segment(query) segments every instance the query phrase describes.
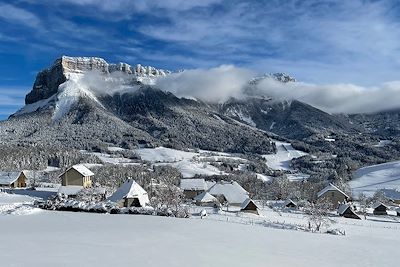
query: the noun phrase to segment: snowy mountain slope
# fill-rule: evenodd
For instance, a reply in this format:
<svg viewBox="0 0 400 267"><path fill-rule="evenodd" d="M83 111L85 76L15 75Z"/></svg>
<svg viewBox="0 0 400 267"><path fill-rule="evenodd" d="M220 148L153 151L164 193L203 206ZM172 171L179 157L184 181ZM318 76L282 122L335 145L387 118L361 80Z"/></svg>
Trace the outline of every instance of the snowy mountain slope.
<svg viewBox="0 0 400 267"><path fill-rule="evenodd" d="M357 170L354 174L353 180L349 184L351 188L354 195L357 196L361 193L371 196L379 189L395 189L400 191L400 161L394 161L396 162L391 162L365 167Z"/></svg>

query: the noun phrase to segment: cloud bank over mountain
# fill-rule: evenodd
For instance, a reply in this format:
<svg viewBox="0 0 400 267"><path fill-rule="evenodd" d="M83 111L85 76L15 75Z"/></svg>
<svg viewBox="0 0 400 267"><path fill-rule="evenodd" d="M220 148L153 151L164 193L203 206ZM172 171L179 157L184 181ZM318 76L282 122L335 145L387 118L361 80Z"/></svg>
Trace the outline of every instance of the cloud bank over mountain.
<svg viewBox="0 0 400 267"><path fill-rule="evenodd" d="M260 95L269 96L276 100L298 100L309 104L330 113L368 113L398 108L400 108L400 81L395 81L386 83L373 87L365 87L347 83L322 85L300 82L281 83L271 78L265 78L258 83L254 89L255 93ZM246 95L245 89L250 79L255 76L254 72L247 69L235 67L231 65L223 65L219 67L208 69L198 69L190 70L160 78L156 81L156 85L163 90L169 91L181 97L191 97L210 102L223 102L232 97L240 98Z"/></svg>

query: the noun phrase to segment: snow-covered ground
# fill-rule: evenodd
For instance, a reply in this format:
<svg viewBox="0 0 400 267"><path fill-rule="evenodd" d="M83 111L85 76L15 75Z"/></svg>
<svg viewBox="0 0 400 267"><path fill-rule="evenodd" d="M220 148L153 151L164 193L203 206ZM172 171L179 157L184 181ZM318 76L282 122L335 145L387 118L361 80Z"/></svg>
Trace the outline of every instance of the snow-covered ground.
<svg viewBox="0 0 400 267"><path fill-rule="evenodd" d="M197 153L178 150L169 148L161 147L156 148L148 148L136 149L135 151L141 158L143 160L149 161L155 165L168 165L178 169L182 174L184 178L189 178L195 176L196 174L203 175L217 175L224 174L216 167L211 165L203 159L208 158L211 160L217 160L220 158L226 158L230 157L227 154L221 155L220 154L208 157L205 156L210 151L201 151ZM239 159L234 157L233 157L233 159Z"/></svg>
<svg viewBox="0 0 400 267"><path fill-rule="evenodd" d="M358 196L361 192L371 197L378 189L395 189L400 190L400 161L386 163L370 166L358 169L354 174L353 179L349 184L352 190L354 196Z"/></svg>
<svg viewBox="0 0 400 267"><path fill-rule="evenodd" d="M278 141L274 141L276 145L277 150L276 154L263 155L263 157L267 160L267 164L271 169L278 170L292 170L290 166L290 161L294 158L298 158L307 154L307 153L297 150L296 150L292 147L290 143L287 143Z"/></svg>
<svg viewBox="0 0 400 267"><path fill-rule="evenodd" d="M308 154L307 153L294 149L290 143L287 143L278 141L274 141L276 145L277 150L277 154L262 155L268 161L266 162L267 166L274 170L293 170L290 165L292 159L301 157ZM308 178L309 176L304 174L298 173L288 175L288 179L292 181L301 180Z"/></svg>
<svg viewBox="0 0 400 267"><path fill-rule="evenodd" d="M305 224L303 215L298 213L278 212L266 209L262 212L263 216L226 214L218 215L210 215L203 219L195 216L191 219L181 219L151 216L131 215L118 215L47 211L37 211L30 206L30 213L0 213L0 226L2 230L0 246L2 266L99 266L160 266L267 266L271 265L282 266L398 266L397 254L400 237L400 223L395 221L354 220L341 218L336 218L337 223L336 227L346 231L346 236L338 236L283 229L272 226L282 224ZM15 202L21 203L32 199L19 199L20 196L0 194L0 206ZM257 223L263 219L266 223Z"/></svg>

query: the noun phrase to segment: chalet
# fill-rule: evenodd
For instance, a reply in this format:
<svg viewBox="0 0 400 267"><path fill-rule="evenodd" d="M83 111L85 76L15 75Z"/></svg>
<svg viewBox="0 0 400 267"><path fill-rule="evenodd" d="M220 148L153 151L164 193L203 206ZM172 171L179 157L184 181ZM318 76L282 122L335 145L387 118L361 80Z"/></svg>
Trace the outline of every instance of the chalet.
<svg viewBox="0 0 400 267"><path fill-rule="evenodd" d="M244 212L253 213L259 215L258 207L254 202L254 201L249 198L242 203L241 207L241 211Z"/></svg>
<svg viewBox="0 0 400 267"><path fill-rule="evenodd" d="M145 207L149 203L149 199L148 194L143 188L132 179L129 179L123 183L112 196L110 196L107 200L117 203L121 207Z"/></svg>
<svg viewBox="0 0 400 267"><path fill-rule="evenodd" d="M320 191L318 192L317 196L319 199L324 198L331 202L336 208L338 205L338 203L342 203L346 201L350 198L347 194L334 185L330 183L329 185Z"/></svg>
<svg viewBox="0 0 400 267"><path fill-rule="evenodd" d="M220 203L227 203L230 205L241 207L244 201L248 199L249 197L249 193L238 184L237 182L233 181L227 182L229 181L219 181L211 186L208 190L207 192L211 195L218 199Z"/></svg>
<svg viewBox="0 0 400 267"><path fill-rule="evenodd" d="M361 220L361 217L355 213L355 212L352 208L350 204L340 204L338 208L338 212L339 216L342 216L346 218L359 219Z"/></svg>
<svg viewBox="0 0 400 267"><path fill-rule="evenodd" d="M207 206L211 207L218 206L220 205L219 201L213 196L207 192L203 192L195 197L194 198L196 205L201 206Z"/></svg>
<svg viewBox="0 0 400 267"><path fill-rule="evenodd" d="M297 208L297 204L292 200L291 199L287 199L284 203L284 205L283 203L284 207L289 208Z"/></svg>
<svg viewBox="0 0 400 267"><path fill-rule="evenodd" d="M23 172L0 172L0 187L20 188L25 187L26 187L27 183L27 181L26 177Z"/></svg>
<svg viewBox="0 0 400 267"><path fill-rule="evenodd" d="M381 202L378 202L376 203L372 206L373 210L373 214L376 215L387 215L387 212L388 206L387 206Z"/></svg>
<svg viewBox="0 0 400 267"><path fill-rule="evenodd" d="M183 191L184 194L187 199L193 199L198 195L202 193L206 190L206 183L204 179L181 179L180 186L180 187Z"/></svg>
<svg viewBox="0 0 400 267"><path fill-rule="evenodd" d="M58 177L61 178L61 182L62 186L81 186L85 188L88 188L92 186L92 178L95 174L83 165L74 165L66 170L66 171Z"/></svg>

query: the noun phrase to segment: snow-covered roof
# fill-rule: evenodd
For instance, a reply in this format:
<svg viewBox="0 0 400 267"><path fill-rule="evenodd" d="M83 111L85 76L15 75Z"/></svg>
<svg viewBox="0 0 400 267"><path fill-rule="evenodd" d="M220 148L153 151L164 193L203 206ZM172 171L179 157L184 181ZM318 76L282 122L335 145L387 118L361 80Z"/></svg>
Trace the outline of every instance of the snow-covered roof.
<svg viewBox="0 0 400 267"><path fill-rule="evenodd" d="M350 205L348 204L340 204L338 208L338 214L341 215L349 208L350 208Z"/></svg>
<svg viewBox="0 0 400 267"><path fill-rule="evenodd" d="M219 181L211 187L208 191L210 194L214 196L219 195L223 195L228 202L228 203L233 204L242 204L245 200L249 198L249 193L244 189L236 182L234 181L230 182L224 181Z"/></svg>
<svg viewBox="0 0 400 267"><path fill-rule="evenodd" d="M70 171L68 170L73 169L80 173L83 176L94 176L94 173L85 166L81 164L77 164L79 165L74 165L67 169L64 173ZM61 173L60 177L62 175Z"/></svg>
<svg viewBox="0 0 400 267"><path fill-rule="evenodd" d="M142 206L144 206L148 203L149 203L148 193L138 184L133 180L129 179L121 185L114 193L114 194L107 199L108 200L113 202L117 202L126 198L138 198L139 201Z"/></svg>
<svg viewBox="0 0 400 267"><path fill-rule="evenodd" d="M93 176L94 174L93 172L83 165L73 165L75 166L70 167L74 169L84 176Z"/></svg>
<svg viewBox="0 0 400 267"><path fill-rule="evenodd" d="M204 192L200 194L195 197L194 200L204 203L217 202L218 200L213 196L207 192Z"/></svg>
<svg viewBox="0 0 400 267"><path fill-rule="evenodd" d="M347 194L334 185L330 183L329 185L320 191L318 192L317 196L320 197L326 193L326 192L331 191L338 191L347 197L350 197Z"/></svg>
<svg viewBox="0 0 400 267"><path fill-rule="evenodd" d="M205 181L206 185L206 190L210 189L210 188L216 184L216 182L214 181Z"/></svg>
<svg viewBox="0 0 400 267"><path fill-rule="evenodd" d="M204 179L181 179L180 185L181 189L186 190L190 190L199 191L206 190L206 184Z"/></svg>
<svg viewBox="0 0 400 267"><path fill-rule="evenodd" d="M387 210L388 206L381 202L377 202L373 204L372 207L374 209L378 208L380 206L384 206Z"/></svg>
<svg viewBox="0 0 400 267"><path fill-rule="evenodd" d="M254 201L251 199L249 198L245 200L241 205L241 209L245 209L249 204L250 203L252 202L256 207L258 210L258 207Z"/></svg>
<svg viewBox="0 0 400 267"><path fill-rule="evenodd" d="M15 182L18 178L20 174L20 172L0 172L0 185L9 185Z"/></svg>
<svg viewBox="0 0 400 267"><path fill-rule="evenodd" d="M79 191L83 190L84 187L82 186L71 185L67 186L60 186L58 192L59 194L70 195L77 195Z"/></svg>

